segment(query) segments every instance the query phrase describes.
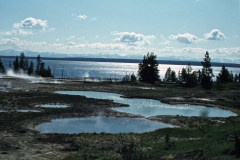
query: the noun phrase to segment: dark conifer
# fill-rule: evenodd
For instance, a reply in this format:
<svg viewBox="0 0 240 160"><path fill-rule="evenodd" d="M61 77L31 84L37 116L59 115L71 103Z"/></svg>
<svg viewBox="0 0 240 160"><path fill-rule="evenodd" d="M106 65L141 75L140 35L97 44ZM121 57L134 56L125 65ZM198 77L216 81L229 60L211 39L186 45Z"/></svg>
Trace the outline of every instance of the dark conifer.
<svg viewBox="0 0 240 160"><path fill-rule="evenodd" d="M14 67L14 71L17 72L19 71L19 63L18 56L16 56L16 58L14 62L13 63Z"/></svg>
<svg viewBox="0 0 240 160"><path fill-rule="evenodd" d="M0 73L5 73L6 71L4 66L0 58Z"/></svg>
<svg viewBox="0 0 240 160"><path fill-rule="evenodd" d="M30 65L28 69L28 75L32 75L34 70L34 65L32 61L31 60Z"/></svg>
<svg viewBox="0 0 240 160"><path fill-rule="evenodd" d="M214 77L212 70L211 63L211 59L208 52L206 52L205 57L202 62L201 61L203 67L202 70L202 77L201 84L203 87L203 88L207 89L211 89L212 87L212 77Z"/></svg>
<svg viewBox="0 0 240 160"><path fill-rule="evenodd" d="M159 76L158 63L156 59L157 56L153 53L149 54L149 52L147 55L143 57L143 59L142 63L139 64L139 67L138 74L140 78L140 80L145 81L155 81L159 80Z"/></svg>

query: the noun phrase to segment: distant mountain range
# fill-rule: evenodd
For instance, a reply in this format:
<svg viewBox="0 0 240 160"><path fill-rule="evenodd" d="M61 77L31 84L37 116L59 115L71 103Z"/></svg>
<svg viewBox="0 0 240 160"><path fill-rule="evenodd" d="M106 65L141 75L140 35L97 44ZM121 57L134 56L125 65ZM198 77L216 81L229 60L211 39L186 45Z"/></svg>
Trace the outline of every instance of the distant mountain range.
<svg viewBox="0 0 240 160"><path fill-rule="evenodd" d="M111 62L132 63L139 63L142 61L142 57L138 56L121 56L117 54L110 55L108 54L78 54L80 55L72 54L63 54L44 52L23 51L9 50L4 50L0 51L0 57L11 58L14 56L19 56L22 52L28 57L34 59L39 55L41 55L42 59L49 60L57 60L78 61L87 61L106 62ZM175 57L175 58L171 57L171 58L162 57L158 57L158 63L161 64L171 64L182 65L186 65L189 63L192 65L200 66L201 62L195 59L189 60L183 60ZM215 59L215 61L211 63L214 66L222 66L223 64L227 67L236 67L240 68L240 64L236 63L233 62L235 61L228 60L223 63L219 60Z"/></svg>

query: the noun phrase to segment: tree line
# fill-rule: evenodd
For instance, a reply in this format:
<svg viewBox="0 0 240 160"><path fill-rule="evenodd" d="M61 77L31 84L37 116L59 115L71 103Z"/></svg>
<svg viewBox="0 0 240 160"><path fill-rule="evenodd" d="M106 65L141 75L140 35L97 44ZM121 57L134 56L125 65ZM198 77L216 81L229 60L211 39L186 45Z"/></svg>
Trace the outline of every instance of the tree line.
<svg viewBox="0 0 240 160"><path fill-rule="evenodd" d="M43 77L53 77L51 70L49 66L46 69L45 64L41 59L40 55L37 56L36 63L36 67L34 71L34 64L32 60L31 60L29 64L29 61L27 57L25 57L24 53L21 53L19 57L17 55L14 61L9 63L9 69L11 69L16 73L23 72L28 74L29 75L37 75ZM3 64L0 58L0 73L6 73L6 71Z"/></svg>
<svg viewBox="0 0 240 160"><path fill-rule="evenodd" d="M173 82L180 83L185 86L188 87L194 87L198 85L199 83L203 86L201 87L208 89L212 88L213 82L212 78L214 77L214 76L211 63L211 59L208 52L206 52L205 57L204 56L202 63L201 61L202 66L202 70L194 71L193 71L191 66L189 63L186 68L182 68L182 70L178 72L178 75L169 67L166 71L163 81L168 82ZM139 64L138 76L140 81L150 82L157 81L161 81L159 74L157 58L155 54L153 53L149 53L143 57L142 63ZM220 72L216 77L217 83L236 82L240 82L240 72L238 76L236 73L234 77L232 72L230 73L227 68L223 65Z"/></svg>

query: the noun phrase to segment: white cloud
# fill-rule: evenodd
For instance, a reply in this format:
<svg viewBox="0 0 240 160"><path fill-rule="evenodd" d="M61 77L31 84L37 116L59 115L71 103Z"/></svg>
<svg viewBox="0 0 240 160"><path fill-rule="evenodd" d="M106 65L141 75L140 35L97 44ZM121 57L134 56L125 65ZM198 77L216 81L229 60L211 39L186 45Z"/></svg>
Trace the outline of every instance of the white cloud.
<svg viewBox="0 0 240 160"><path fill-rule="evenodd" d="M13 30L5 32L0 33L0 35L6 36L19 35L29 35L34 34L30 31L22 30L23 29L19 29L17 30Z"/></svg>
<svg viewBox="0 0 240 160"><path fill-rule="evenodd" d="M76 43L74 42L70 42L66 45L71 46L76 46Z"/></svg>
<svg viewBox="0 0 240 160"><path fill-rule="evenodd" d="M12 37L14 38L0 38L0 48L3 49L11 49L28 50L30 49L35 50L45 48L47 44L46 42L34 42L22 40L18 38Z"/></svg>
<svg viewBox="0 0 240 160"><path fill-rule="evenodd" d="M226 37L225 36L220 30L216 29L212 29L210 33L208 33L204 34L205 39L210 40L224 40Z"/></svg>
<svg viewBox="0 0 240 160"><path fill-rule="evenodd" d="M14 23L13 25L13 29L9 31L0 33L0 35L6 36L21 35L31 35L33 34L33 30L36 30L45 31L48 26L46 20L37 19L30 17L23 20L19 23ZM49 28L48 31L53 31L56 29L54 28Z"/></svg>
<svg viewBox="0 0 240 160"><path fill-rule="evenodd" d="M162 40L162 42L160 42L160 45L169 45L170 43L171 42L162 35L160 35L160 36Z"/></svg>
<svg viewBox="0 0 240 160"><path fill-rule="evenodd" d="M12 24L14 25L12 26L16 29L23 29L27 30L30 29L28 30L34 29L43 30L43 31L47 28L48 24L47 26L47 20L36 19L32 17L28 17L30 18L27 18L23 20L19 23Z"/></svg>
<svg viewBox="0 0 240 160"><path fill-rule="evenodd" d="M115 41L119 42L126 43L129 45L147 45L151 44L151 40L155 39L155 36L153 35L148 35L146 36L142 34L138 34L134 32L119 32L115 33L112 33L112 35L116 35L120 37L115 39Z"/></svg>
<svg viewBox="0 0 240 160"><path fill-rule="evenodd" d="M71 36L65 39L70 40L76 38L76 36Z"/></svg>
<svg viewBox="0 0 240 160"><path fill-rule="evenodd" d="M187 43L188 44L193 43L197 43L199 40L199 38L194 35L193 35L189 33L183 33L185 34L171 35L170 34L169 39L176 40L180 42L181 43Z"/></svg>
<svg viewBox="0 0 240 160"><path fill-rule="evenodd" d="M150 48L145 46L133 45L129 45L125 43L81 43L72 41L67 43L63 43L55 42L51 43L43 42L38 42L28 41L17 38L0 38L0 50L10 49L21 50L27 50L43 52L52 52L61 53L76 54L80 54L85 53L83 54L102 53L110 54L129 55L135 55L141 56L149 52L153 52L159 56L157 57L164 57L169 59L174 58L185 60L196 60L201 61L203 58L206 51L209 51L211 57L213 61L218 60L224 61L228 59L228 60L232 60L240 64L240 47L224 48L212 48L214 49L195 47L190 47L178 48L172 47L154 48Z"/></svg>
<svg viewBox="0 0 240 160"><path fill-rule="evenodd" d="M86 20L87 19L87 15L78 15L77 17L81 20Z"/></svg>

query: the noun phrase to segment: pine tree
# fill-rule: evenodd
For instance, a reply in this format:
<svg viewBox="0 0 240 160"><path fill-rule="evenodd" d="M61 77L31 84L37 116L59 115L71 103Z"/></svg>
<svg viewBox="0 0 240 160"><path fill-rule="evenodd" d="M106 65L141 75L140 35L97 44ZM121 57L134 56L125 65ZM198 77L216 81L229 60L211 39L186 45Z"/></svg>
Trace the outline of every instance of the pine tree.
<svg viewBox="0 0 240 160"><path fill-rule="evenodd" d="M16 56L16 58L14 62L13 63L14 67L14 71L17 72L19 71L19 63L18 56Z"/></svg>
<svg viewBox="0 0 240 160"><path fill-rule="evenodd" d="M182 82L186 82L187 78L187 72L185 68L182 68L181 74L181 78Z"/></svg>
<svg viewBox="0 0 240 160"><path fill-rule="evenodd" d="M212 77L214 77L212 70L211 63L211 59L208 52L206 52L205 57L202 62L201 61L203 67L202 70L202 77L201 84L203 87L203 88L207 89L211 89L212 87Z"/></svg>
<svg viewBox="0 0 240 160"><path fill-rule="evenodd" d="M136 82L137 79L134 73L132 73L130 78L131 80L131 82Z"/></svg>
<svg viewBox="0 0 240 160"><path fill-rule="evenodd" d="M176 72L175 71L171 71L171 80L172 82L176 82L177 78L176 80Z"/></svg>
<svg viewBox="0 0 240 160"><path fill-rule="evenodd" d="M52 77L52 75L50 67L48 66L47 70L45 71L47 72L46 76L48 77Z"/></svg>
<svg viewBox="0 0 240 160"><path fill-rule="evenodd" d="M5 73L5 71L6 73L5 68L0 58L0 73Z"/></svg>
<svg viewBox="0 0 240 160"><path fill-rule="evenodd" d="M145 81L155 81L159 80L159 76L158 63L156 59L157 56L153 53L149 54L149 52L147 55L143 57L143 59L142 63L139 64L139 67L138 74L140 78L140 80Z"/></svg>
<svg viewBox="0 0 240 160"><path fill-rule="evenodd" d="M237 83L238 81L238 75L236 73L234 77L234 82Z"/></svg>
<svg viewBox="0 0 240 160"><path fill-rule="evenodd" d="M40 69L39 74L40 76L45 77L45 64L46 63L42 62L40 64Z"/></svg>
<svg viewBox="0 0 240 160"><path fill-rule="evenodd" d="M217 77L217 81L222 83L229 82L230 82L230 74L228 70L229 69L225 69L227 68L223 65L221 70Z"/></svg>
<svg viewBox="0 0 240 160"><path fill-rule="evenodd" d="M41 59L40 55L37 56L36 64L36 68L35 72L37 75L41 75L40 74L41 60Z"/></svg>
<svg viewBox="0 0 240 160"><path fill-rule="evenodd" d="M202 74L200 70L198 70L197 74L197 78L198 82L201 82L202 76Z"/></svg>
<svg viewBox="0 0 240 160"><path fill-rule="evenodd" d="M24 70L24 65L25 57L24 53L21 53L20 55L19 68L23 70Z"/></svg>
<svg viewBox="0 0 240 160"><path fill-rule="evenodd" d="M167 68L166 73L165 71L164 81L171 81L171 68L169 68L171 67Z"/></svg>
<svg viewBox="0 0 240 160"><path fill-rule="evenodd" d="M34 70L34 66L32 61L31 60L30 65L28 69L28 75L32 75Z"/></svg>

